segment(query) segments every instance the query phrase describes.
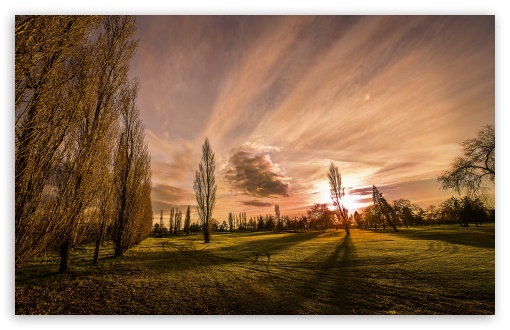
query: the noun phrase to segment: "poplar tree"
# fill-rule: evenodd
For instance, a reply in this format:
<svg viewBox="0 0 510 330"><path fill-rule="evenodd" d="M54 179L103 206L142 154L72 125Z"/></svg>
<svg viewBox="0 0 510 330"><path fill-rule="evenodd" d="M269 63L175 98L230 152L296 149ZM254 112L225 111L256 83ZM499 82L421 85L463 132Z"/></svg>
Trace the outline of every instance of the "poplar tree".
<svg viewBox="0 0 510 330"><path fill-rule="evenodd" d="M234 220L232 212L229 212L228 217L229 227L229 231L232 232L234 231Z"/></svg>
<svg viewBox="0 0 510 330"><path fill-rule="evenodd" d="M135 30L134 17L124 16L47 16L16 16L15 37L15 133L16 148L15 179L15 264L17 268L46 248L60 248L61 257L60 272L65 272L69 268L71 248L88 238L96 236L95 263L98 258L99 248L119 206L114 201L118 150L117 139L123 130L121 108L125 105L123 91L129 90L131 85L127 77L130 59L138 42L131 40ZM137 187L137 212L149 218L146 223L137 223L133 228L136 242L150 230L150 167L147 150L145 160L139 160L137 177L142 178L142 185ZM143 133L137 136L143 142Z"/></svg>
<svg viewBox="0 0 510 330"><path fill-rule="evenodd" d="M328 177L330 185L330 189L331 197L333 203L337 210L337 213L344 227L346 235L350 235L350 232L348 216L348 211L343 205L341 200L345 195L345 189L342 185L341 175L339 171L337 166L335 166L333 162L331 162L328 173Z"/></svg>
<svg viewBox="0 0 510 330"><path fill-rule="evenodd" d="M275 232L280 231L281 223L280 224L281 219L280 218L280 211L278 203L277 205L276 203L274 207L275 211Z"/></svg>
<svg viewBox="0 0 510 330"><path fill-rule="evenodd" d="M184 231L186 235L189 235L190 233L190 225L191 221L190 214L190 206L188 206L186 213L184 224Z"/></svg>
<svg viewBox="0 0 510 330"><path fill-rule="evenodd" d="M215 182L215 155L210 146L208 138L206 138L202 147L202 159L199 164L199 168L196 172L194 183L194 189L198 206L197 208L199 217L203 224L203 228L204 242L209 244L211 236L211 226L212 214L215 204L217 186Z"/></svg>
<svg viewBox="0 0 510 330"><path fill-rule="evenodd" d="M119 102L119 108L121 113L120 122L120 135L118 139L117 151L115 161L115 187L116 215L112 232L115 250L115 256L122 256L125 251L142 240L145 234L150 234L150 228L152 220L152 209L150 201L151 182L150 175L150 158L147 145L144 140L145 136L144 130L135 101L139 86L138 82L134 80L122 90Z"/></svg>

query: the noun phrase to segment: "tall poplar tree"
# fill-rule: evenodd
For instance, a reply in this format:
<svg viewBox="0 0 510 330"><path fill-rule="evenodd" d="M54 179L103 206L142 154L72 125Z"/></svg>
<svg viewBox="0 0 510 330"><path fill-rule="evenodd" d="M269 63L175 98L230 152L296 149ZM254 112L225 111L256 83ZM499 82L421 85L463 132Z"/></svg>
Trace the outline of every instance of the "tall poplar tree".
<svg viewBox="0 0 510 330"><path fill-rule="evenodd" d="M344 227L346 235L350 235L349 221L348 216L348 211L342 204L341 200L345 194L345 189L342 185L341 175L339 171L337 166L335 166L333 162L331 162L328 173L328 177L330 185L331 198L335 207L337 208L337 212Z"/></svg>
<svg viewBox="0 0 510 330"><path fill-rule="evenodd" d="M212 214L215 204L217 187L215 181L215 156L208 139L207 136L202 147L202 158L199 164L199 168L196 172L194 183L194 189L197 201L199 218L200 218L203 224L203 228L204 242L209 244L211 236L211 226Z"/></svg>
<svg viewBox="0 0 510 330"><path fill-rule="evenodd" d="M190 233L191 218L190 213L190 207L189 204L186 213L184 224L184 231L186 235L189 235Z"/></svg>

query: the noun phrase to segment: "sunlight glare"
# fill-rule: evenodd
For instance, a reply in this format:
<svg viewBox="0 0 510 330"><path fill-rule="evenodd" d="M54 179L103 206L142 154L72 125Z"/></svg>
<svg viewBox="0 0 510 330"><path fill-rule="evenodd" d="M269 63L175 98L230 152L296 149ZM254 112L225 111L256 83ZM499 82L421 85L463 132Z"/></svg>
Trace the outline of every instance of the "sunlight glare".
<svg viewBox="0 0 510 330"><path fill-rule="evenodd" d="M328 181L321 181L317 186L317 193L319 197L317 200L311 201L314 203L326 204L330 210L334 210L335 208L332 201L330 194L330 186ZM350 214L357 210L362 206L356 200L356 196L349 194L346 189L346 194L342 199L342 203L345 208L347 208Z"/></svg>

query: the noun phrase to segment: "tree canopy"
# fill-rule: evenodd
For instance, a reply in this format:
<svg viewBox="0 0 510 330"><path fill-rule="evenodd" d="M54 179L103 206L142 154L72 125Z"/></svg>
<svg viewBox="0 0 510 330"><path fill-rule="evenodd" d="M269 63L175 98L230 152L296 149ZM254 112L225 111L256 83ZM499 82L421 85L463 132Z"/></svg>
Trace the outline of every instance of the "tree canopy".
<svg viewBox="0 0 510 330"><path fill-rule="evenodd" d="M476 138L466 140L460 143L463 149L463 156L455 159L448 170L444 171L437 179L441 186L445 190L452 189L460 194L464 190L468 196L477 195L484 192L490 183L494 183L495 177L495 130L493 125L485 125L480 129Z"/></svg>

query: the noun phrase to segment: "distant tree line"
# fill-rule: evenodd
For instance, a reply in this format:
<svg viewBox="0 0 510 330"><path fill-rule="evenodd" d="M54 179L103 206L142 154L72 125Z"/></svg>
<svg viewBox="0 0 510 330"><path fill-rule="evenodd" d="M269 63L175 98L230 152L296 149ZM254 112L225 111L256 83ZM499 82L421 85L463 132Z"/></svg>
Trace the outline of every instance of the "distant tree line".
<svg viewBox="0 0 510 330"><path fill-rule="evenodd" d="M337 219L335 211L330 211L324 204L316 204L308 210L312 213L305 215L292 217L285 215L280 215L279 222L276 215L269 214L247 217L246 212L241 212L237 213L229 212L226 220L220 221L213 218L211 222L211 232L216 233L251 232L282 232L312 230L324 230L332 228L343 228ZM169 232L165 225L161 226L156 222L153 227L153 232L156 236L159 231L162 228L163 233L168 234ZM200 232L202 229L202 223L194 223L190 226L196 226L195 232ZM313 209L319 207L325 212L323 215Z"/></svg>
<svg viewBox="0 0 510 330"><path fill-rule="evenodd" d="M274 205L274 215L269 214L252 217L248 220L245 212L235 213L229 212L227 220L220 222L211 217L215 201L216 186L214 176L215 162L213 153L207 137L202 148L202 160L196 173L194 188L196 194L200 224L186 224L184 230L186 234L203 231L205 242L209 242L211 232L222 232L271 231L275 232L305 230L321 230L325 232L328 228L343 229L349 236L351 227L365 229L374 229L390 227L395 231L403 227L407 228L419 225L449 223L458 223L463 226L473 223L477 226L488 220L494 220L494 210L488 210L481 197L486 188L485 184L495 181L495 151L494 126L486 125L478 132L478 137L461 143L464 150L464 157L457 158L449 170L442 173L438 180L444 189L453 189L459 192L466 189L467 195L459 199L454 197L447 200L438 207L432 205L424 209L408 200L402 198L389 203L374 184L372 196L373 205L349 215L341 200L345 195L341 175L336 165L332 162L327 173L334 210L330 210L326 204L315 204L307 210L307 215L292 218L281 215L279 204ZM164 232L177 235L180 231L180 225L174 225L172 208L168 229L164 228L162 220L159 225L155 224L153 230L155 234Z"/></svg>
<svg viewBox="0 0 510 330"><path fill-rule="evenodd" d="M460 143L463 153L463 157L457 157L447 170L436 179L444 190L452 189L459 194L465 192L465 196L458 198L453 196L438 206L431 205L424 209L406 199L395 200L392 205L384 198L377 188L373 185L373 205L366 208L360 213L356 212L349 217L349 224L361 228L385 228L390 225L396 232L398 227L404 226L406 228L418 225L449 223L456 223L466 227L470 224L480 225L485 221L495 221L495 209L489 209L484 201L488 190L495 181L495 130L493 125L485 125L479 130L476 138L469 139Z"/></svg>
<svg viewBox="0 0 510 330"><path fill-rule="evenodd" d="M136 101L139 85L138 80L128 80L129 63L138 43L132 39L135 32L135 18L126 16L16 16L15 21L15 264L17 269L46 249L58 249L61 255L60 272L68 271L72 249L79 244L96 241L95 263L98 258L100 247L106 239L114 242L115 256L120 256L128 249L141 241L150 234L152 223L150 158Z"/></svg>
<svg viewBox="0 0 510 330"><path fill-rule="evenodd" d="M464 226L469 226L469 224L480 225L484 222L490 221L494 221L494 210L489 209L482 200L481 198L465 196L461 198L452 197L437 206L432 204L424 209L408 200L404 199L395 200L390 204L391 210L390 220L397 228L426 225L457 224ZM352 225L358 228L365 229L374 229L390 227L388 219L376 205L371 205L359 212L355 212L351 221Z"/></svg>
<svg viewBox="0 0 510 330"><path fill-rule="evenodd" d="M458 224L462 226L479 225L485 222L494 220L494 211L487 208L480 198L473 198L466 196L462 198L452 197L439 205L431 205L424 209L406 199L395 200L388 204L391 214L389 220L374 204L347 216L346 224L342 220L342 216L335 210L330 210L327 204L315 204L310 207L305 215L291 217L286 215L281 215L279 223L276 215L269 214L247 217L246 212L229 212L226 220L220 221L213 218L211 222L211 233L255 232L275 232L275 227L281 232L315 231L320 230L324 232L329 229L344 230L346 225L350 228L367 229L381 229L392 228L389 221L393 223L396 229L427 225ZM196 234L203 232L203 223L191 223L189 234L180 227L176 229L170 221L167 226L163 223L155 223L153 227L153 233L155 237L168 235Z"/></svg>
<svg viewBox="0 0 510 330"><path fill-rule="evenodd" d="M343 215L339 215L337 210L330 210L326 204L315 204L308 209L306 215L290 217L285 215L281 216L281 231L287 232L292 231L319 230L324 232L328 229L345 229L345 225L350 228L369 229L403 228L427 225L456 224L468 227L470 223L477 226L488 221L494 221L494 210L489 209L480 197L473 197L465 196L461 198L452 197L437 206L432 204L424 209L407 199L395 199L392 203L386 202L386 211L376 203L347 216L347 221L343 221ZM246 218L246 213L242 212L238 214L229 212L228 221L224 221L220 224L213 219L213 232L253 232L274 231L278 223L275 215L269 214ZM375 193L379 194L379 198L385 200L381 193L375 188Z"/></svg>
<svg viewBox="0 0 510 330"><path fill-rule="evenodd" d="M168 228L164 223L163 214L163 210L161 210L160 222L153 225L152 230L153 235L157 237L162 237L163 235L167 235L171 234L175 235L183 233L187 235L191 234L192 230L195 231L196 224L191 224L191 219L190 206L188 206L184 219L183 218L182 212L178 207L173 207L170 211L168 222Z"/></svg>

